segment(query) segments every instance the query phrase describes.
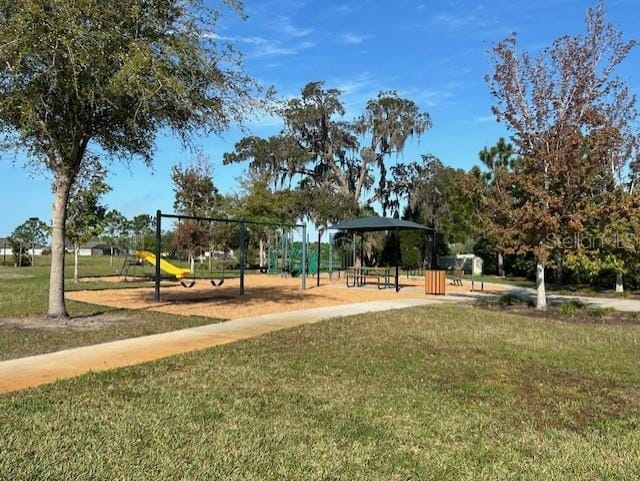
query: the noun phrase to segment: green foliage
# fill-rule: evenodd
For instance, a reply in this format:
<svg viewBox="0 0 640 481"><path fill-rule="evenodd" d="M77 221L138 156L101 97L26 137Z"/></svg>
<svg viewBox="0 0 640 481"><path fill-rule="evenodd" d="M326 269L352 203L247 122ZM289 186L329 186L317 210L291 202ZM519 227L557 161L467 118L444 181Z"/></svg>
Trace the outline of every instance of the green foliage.
<svg viewBox="0 0 640 481"><path fill-rule="evenodd" d="M22 267L31 265L33 261L29 252L32 247L44 247L49 233L49 226L37 218L30 218L15 228L9 239L11 245L16 265Z"/></svg>
<svg viewBox="0 0 640 481"><path fill-rule="evenodd" d="M512 294L505 294L501 296L500 297L497 302L500 306L510 306L523 304L523 300L519 297Z"/></svg>
<svg viewBox="0 0 640 481"><path fill-rule="evenodd" d="M105 215L103 225L102 240L112 247L116 247L119 249L123 249L127 248L130 229L130 224L126 218L126 217L116 210L110 210Z"/></svg>
<svg viewBox="0 0 640 481"><path fill-rule="evenodd" d="M425 243L425 236L423 232L409 231L404 231L399 233L400 243L400 253L403 267L407 269L421 266L423 262L423 255Z"/></svg>
<svg viewBox="0 0 640 481"><path fill-rule="evenodd" d="M378 201L382 206L384 215L388 210L399 212L400 202L391 196L396 192L397 168L387 171L387 160L390 155L402 153L408 138L421 136L431 125L429 115L421 111L414 101L402 98L392 91L380 92L378 96L367 103L365 114L354 120L341 120L346 112L339 89L325 87L323 82L311 82L303 87L299 96L285 101L280 111L285 126L280 134L264 139L253 136L246 137L236 143L234 151L224 154L225 164L249 161L249 169L260 176L265 176L274 188L297 181L293 188L313 197L316 202L308 208L320 226L332 218L340 219L346 211ZM324 195L340 210L336 213L318 203ZM375 191L373 197L363 202L362 195L371 189ZM374 188L376 178L379 184Z"/></svg>
<svg viewBox="0 0 640 481"><path fill-rule="evenodd" d="M191 164L184 166L180 164L174 165L171 170L171 176L175 196L173 207L176 212L184 215L195 216L205 216L212 215L215 209L218 192L214 184L212 168L208 159L200 152Z"/></svg>
<svg viewBox="0 0 640 481"><path fill-rule="evenodd" d="M461 169L456 169L446 166L438 159L432 156L422 155L423 164L416 169L413 191L410 200L410 206L417 214L419 221L435 228L447 243L466 243L473 234L474 226L474 216L472 210L472 205L463 192L464 179L468 175Z"/></svg>
<svg viewBox="0 0 640 481"><path fill-rule="evenodd" d="M105 179L107 171L94 159L86 159L83 163L81 172L73 185L67 210L66 233L68 239L75 247L101 235L103 231L105 218L107 211L106 206L102 204L102 197L111 190Z"/></svg>
<svg viewBox="0 0 640 481"><path fill-rule="evenodd" d="M583 311L586 307L585 303L579 300L570 300L566 302L562 302L558 308L558 311L562 317L574 317L579 311Z"/></svg>
<svg viewBox="0 0 640 481"><path fill-rule="evenodd" d="M61 1L1 0L0 5L0 104L0 128L6 135L12 135L17 145L27 149L32 159L41 162L55 172L75 176L81 157L79 148L90 141L100 145L108 155L138 155L150 163L156 131L167 126L185 138L196 128L204 128L219 132L225 129L230 121L243 119L254 83L242 73L238 57L215 37L219 12L198 0L159 0L152 3L140 0L97 1L93 0Z"/></svg>
<svg viewBox="0 0 640 481"><path fill-rule="evenodd" d="M615 312L615 308L595 307L589 307L585 309L585 315L590 318L599 319L603 318Z"/></svg>
<svg viewBox="0 0 640 481"><path fill-rule="evenodd" d="M497 269L497 256L496 245L487 237L482 236L476 240L473 246L473 254L479 257L483 260L483 273L489 275L498 274Z"/></svg>

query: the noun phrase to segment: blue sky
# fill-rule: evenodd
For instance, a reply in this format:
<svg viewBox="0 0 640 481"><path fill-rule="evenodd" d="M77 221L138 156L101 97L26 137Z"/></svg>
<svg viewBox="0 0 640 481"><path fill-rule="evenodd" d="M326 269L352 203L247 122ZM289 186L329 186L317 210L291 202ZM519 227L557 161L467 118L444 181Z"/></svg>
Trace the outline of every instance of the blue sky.
<svg viewBox="0 0 640 481"><path fill-rule="evenodd" d="M237 40L238 48L245 53L246 71L265 85L274 85L281 96L295 95L308 81L325 80L328 86L343 89L349 117L361 112L366 102L381 90L393 89L412 99L431 114L434 125L420 140L407 146L404 156L407 160L417 159L421 153L433 153L450 165L467 168L476 163L478 150L492 144L506 132L490 116L491 99L483 78L488 73L487 48L516 30L522 47L532 51L547 45L557 36L584 32L584 11L597 0L496 0L480 2L468 0L422 1L397 0L391 1L245 0L248 19L243 21L230 14L223 18L220 35ZM153 213L157 208L170 212L173 198L169 174L171 165L177 161L189 161L192 154L183 150L176 139L167 134L159 136L153 169L136 162L128 166L113 163L109 180L114 190L105 198L108 205L130 216L140 213ZM9 234L15 226L32 215L49 221L51 201L50 181L41 175L32 175L18 163L12 164L14 156L3 154L0 160L0 200L3 207L0 217L0 236ZM237 189L236 179L243 173L243 166L222 166L221 158L244 133L233 127L222 136L200 137L195 142L212 160L216 184L223 193ZM640 39L640 11L637 0L608 0L606 4L609 19L624 30L626 38ZM637 76L640 53L637 49L618 72L631 83L634 92L640 93L640 81ZM247 127L255 135L270 135L281 129L279 123L271 118L257 118L248 122Z"/></svg>

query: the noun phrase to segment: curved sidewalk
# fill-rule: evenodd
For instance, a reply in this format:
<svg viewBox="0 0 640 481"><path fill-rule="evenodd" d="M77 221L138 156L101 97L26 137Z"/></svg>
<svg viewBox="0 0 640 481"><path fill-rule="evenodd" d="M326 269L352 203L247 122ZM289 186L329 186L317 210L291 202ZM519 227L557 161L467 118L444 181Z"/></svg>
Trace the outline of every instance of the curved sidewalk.
<svg viewBox="0 0 640 481"><path fill-rule="evenodd" d="M138 364L178 354L225 344L279 330L304 324L310 324L331 318L453 301L461 301L452 297L444 298L405 299L378 301L318 308L240 319L164 333L81 347L50 353L0 362L0 393L10 392L53 382L57 380L76 376L89 372L101 371Z"/></svg>

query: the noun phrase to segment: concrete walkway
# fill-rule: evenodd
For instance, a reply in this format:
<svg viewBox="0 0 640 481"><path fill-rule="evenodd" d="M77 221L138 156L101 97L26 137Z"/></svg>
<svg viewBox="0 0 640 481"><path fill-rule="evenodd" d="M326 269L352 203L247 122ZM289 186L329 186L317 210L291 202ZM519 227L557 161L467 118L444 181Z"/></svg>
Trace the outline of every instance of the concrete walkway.
<svg viewBox="0 0 640 481"><path fill-rule="evenodd" d="M0 362L0 393L10 392L53 382L57 380L76 376L92 371L102 371L141 363L178 354L225 344L254 337L278 330L338 317L447 302L461 302L460 298L448 296L440 298L404 299L378 301L310 309L234 320L159 334L70 349L56 352Z"/></svg>

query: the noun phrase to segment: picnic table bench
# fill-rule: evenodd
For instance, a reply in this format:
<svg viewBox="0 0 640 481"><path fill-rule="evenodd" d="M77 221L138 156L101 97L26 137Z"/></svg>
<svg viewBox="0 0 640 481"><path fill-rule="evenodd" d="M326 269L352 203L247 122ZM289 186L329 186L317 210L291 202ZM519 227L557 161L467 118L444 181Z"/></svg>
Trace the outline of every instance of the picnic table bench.
<svg viewBox="0 0 640 481"><path fill-rule="evenodd" d="M384 289L391 288L391 268L369 267L353 267L347 269L345 277L347 287L361 287L366 285L368 279L376 279L378 289Z"/></svg>

